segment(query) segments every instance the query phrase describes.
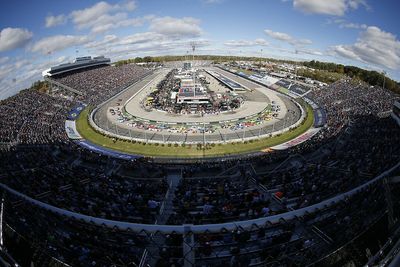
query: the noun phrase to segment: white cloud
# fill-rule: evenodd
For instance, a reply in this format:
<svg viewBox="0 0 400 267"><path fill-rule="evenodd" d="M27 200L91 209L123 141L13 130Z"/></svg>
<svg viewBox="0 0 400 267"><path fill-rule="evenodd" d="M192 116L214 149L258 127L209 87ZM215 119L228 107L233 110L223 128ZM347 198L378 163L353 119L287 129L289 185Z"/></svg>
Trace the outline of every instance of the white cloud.
<svg viewBox="0 0 400 267"><path fill-rule="evenodd" d="M9 60L9 57L0 57L0 64L4 64L5 63Z"/></svg>
<svg viewBox="0 0 400 267"><path fill-rule="evenodd" d="M128 18L127 10L130 12L136 9L136 2L132 0L128 1L125 1L112 5L104 1L99 2L89 7L82 9L73 11L68 15L61 14L57 16L50 15L46 17L46 26L47 28L59 25L64 24L71 19L73 23L78 30L91 29L91 32L96 34L120 27L143 25L143 19Z"/></svg>
<svg viewBox="0 0 400 267"><path fill-rule="evenodd" d="M225 41L224 45L229 46L235 47L239 47L254 46L255 45L253 41L245 40L230 40L226 42Z"/></svg>
<svg viewBox="0 0 400 267"><path fill-rule="evenodd" d="M361 29L367 29L368 25L364 24L352 23L342 23L344 24L340 24L339 27L342 28Z"/></svg>
<svg viewBox="0 0 400 267"><path fill-rule="evenodd" d="M53 16L51 15L46 17L46 21L45 24L46 28L48 28L60 25L65 24L67 20L67 17L64 15L62 14L57 16Z"/></svg>
<svg viewBox="0 0 400 267"><path fill-rule="evenodd" d="M305 54L317 56L323 56L323 53L320 51L313 49L308 49L300 48L295 50L295 54Z"/></svg>
<svg viewBox="0 0 400 267"><path fill-rule="evenodd" d="M124 19L120 19L126 17L124 13L118 13L114 15L113 16L105 15L101 17L97 20L93 22L92 29L90 30L94 33L101 33L106 32L112 29L115 29L120 27L124 27L133 26L135 27L143 25L144 20L140 18Z"/></svg>
<svg viewBox="0 0 400 267"><path fill-rule="evenodd" d="M153 18L150 23L150 30L159 33L169 36L174 37L194 37L198 36L202 34L202 30L200 26L199 27L200 22L199 20L191 17L175 18L166 16L168 17L161 17Z"/></svg>
<svg viewBox="0 0 400 267"><path fill-rule="evenodd" d="M18 28L4 28L0 33L0 52L22 47L26 45L31 39L33 35L34 34L26 29Z"/></svg>
<svg viewBox="0 0 400 267"><path fill-rule="evenodd" d="M275 32L269 29L264 30L264 32L272 38L281 41L286 42L294 46L302 46L312 44L312 41L308 39L296 39L290 35L286 33L279 32Z"/></svg>
<svg viewBox="0 0 400 267"><path fill-rule="evenodd" d="M258 45L262 46L266 46L270 44L264 39L262 38L256 38L254 42Z"/></svg>
<svg viewBox="0 0 400 267"><path fill-rule="evenodd" d="M357 9L360 6L362 6L368 10L370 10L371 9L369 5L367 4L366 0L348 0L347 3L349 7L353 9Z"/></svg>
<svg viewBox="0 0 400 267"><path fill-rule="evenodd" d="M123 38L121 40L118 44L124 45L131 44L136 44L140 43L153 42L162 41L166 37L161 34L156 33L152 32L145 32L143 33L137 33L132 35L126 36Z"/></svg>
<svg viewBox="0 0 400 267"><path fill-rule="evenodd" d="M32 64L25 59L21 60L15 60L15 59L7 64L0 66L0 99L3 99L14 94L18 91L27 86L27 84L24 78L28 76L28 72L27 68L28 64ZM29 84L30 84L32 80L29 80Z"/></svg>
<svg viewBox="0 0 400 267"><path fill-rule="evenodd" d="M356 23L345 21L347 20L343 19L339 18L341 19L333 19L335 20L329 19L327 20L327 24L337 24L339 27L340 28L359 29L366 29L368 26L369 25Z"/></svg>
<svg viewBox="0 0 400 267"><path fill-rule="evenodd" d="M93 21L97 20L99 17L104 15L110 11L114 7L106 2L102 1L90 7L80 10L76 10L71 13L71 18L72 16L73 21L78 27L79 28L83 28L88 24L89 24Z"/></svg>
<svg viewBox="0 0 400 267"><path fill-rule="evenodd" d="M289 35L285 33L279 32L273 32L272 30L266 29L265 32L266 34L275 39L282 41L288 42L292 40L292 37Z"/></svg>
<svg viewBox="0 0 400 267"><path fill-rule="evenodd" d="M364 6L367 10L369 7L365 0L293 0L293 4L294 8L303 12L307 14L322 14L327 15L342 16L348 11L357 9L361 6Z"/></svg>
<svg viewBox="0 0 400 267"><path fill-rule="evenodd" d="M32 83L34 81L41 79L41 72L46 69L57 64L63 63L71 60L71 58L64 56L56 58L56 59L52 57L51 59L42 57L36 58L25 58L21 59L15 58L4 65L0 66L0 99L3 99L9 96L13 95L22 89L29 87Z"/></svg>
<svg viewBox="0 0 400 267"><path fill-rule="evenodd" d="M383 31L379 28L374 26L369 26L366 30L362 32L356 42L352 45L339 45L332 47L332 51L336 54L342 57L363 62L390 68L393 69L400 69L400 42L394 34Z"/></svg>
<svg viewBox="0 0 400 267"><path fill-rule="evenodd" d="M352 52L352 49L343 45L338 45L333 47L334 51L333 52L340 56L344 57L345 58L356 60L361 60L353 50Z"/></svg>
<svg viewBox="0 0 400 267"><path fill-rule="evenodd" d="M88 48L94 48L102 46L105 46L116 42L116 41L120 39L115 35L105 35L103 39L104 40L98 41L94 41L86 44L85 47Z"/></svg>
<svg viewBox="0 0 400 267"><path fill-rule="evenodd" d="M136 9L136 1L129 1L116 4L112 5L104 1L101 1L90 7L84 9L72 11L70 17L78 30L89 29L94 33L100 33L108 31L112 29L124 26L137 26L142 25L144 19L136 19L128 18L128 13L125 11L132 11Z"/></svg>
<svg viewBox="0 0 400 267"><path fill-rule="evenodd" d="M243 47L260 46L267 46L268 44L269 43L265 40L261 38L260 38L253 41L247 40L230 40L224 43L224 45L232 47Z"/></svg>
<svg viewBox="0 0 400 267"><path fill-rule="evenodd" d="M13 67L12 69L11 66L3 65L1 66L0 67L0 81L4 79L6 79L4 78L8 76L7 75L13 71Z"/></svg>
<svg viewBox="0 0 400 267"><path fill-rule="evenodd" d="M86 23L80 24L77 25L78 29L83 30L81 29L91 28L93 32L94 31L96 31L94 29L101 27L105 25L109 25L116 24L120 21L128 19L127 18L127 14L122 12L121 13L117 13L112 15L108 14L104 14L93 19Z"/></svg>
<svg viewBox="0 0 400 267"><path fill-rule="evenodd" d="M199 38L182 38L178 39L170 36L154 32L144 32L118 38L111 36L98 41L87 44L94 54L105 54L111 58L116 59L148 55L158 55L161 53L166 53L171 54L171 51L182 54L189 50L190 50L190 42L196 42L196 48L208 46L211 43L207 40Z"/></svg>
<svg viewBox="0 0 400 267"><path fill-rule="evenodd" d="M295 44L304 45L308 45L312 44L312 41L308 39L297 39L299 40L295 40L294 43Z"/></svg>
<svg viewBox="0 0 400 267"><path fill-rule="evenodd" d="M122 5L122 7L123 9L128 11L132 11L136 9L137 6L135 1L128 1L126 2Z"/></svg>
<svg viewBox="0 0 400 267"><path fill-rule="evenodd" d="M75 45L79 45L87 43L90 41L89 37L85 36L63 35L56 35L54 36L46 37L41 39L35 43L34 43L30 49L33 52L40 52L43 54L52 53Z"/></svg>

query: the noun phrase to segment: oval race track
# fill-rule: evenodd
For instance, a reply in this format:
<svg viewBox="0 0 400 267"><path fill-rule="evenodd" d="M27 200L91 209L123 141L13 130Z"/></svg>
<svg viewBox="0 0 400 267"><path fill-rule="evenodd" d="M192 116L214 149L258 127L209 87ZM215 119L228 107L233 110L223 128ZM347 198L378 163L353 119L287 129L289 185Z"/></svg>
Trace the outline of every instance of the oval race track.
<svg viewBox="0 0 400 267"><path fill-rule="evenodd" d="M241 85L249 90L243 93L245 100L244 105L234 112L227 112L216 115L210 115L202 117L198 115L177 115L155 110L149 112L144 110L140 105L140 101L145 98L148 93L155 88L157 83L168 73L169 69L165 69L159 70L148 76L142 80L132 85L120 94L103 103L93 114L93 121L105 133L127 139L131 138L148 142L193 143L228 142L265 137L273 133L286 130L301 119L302 112L299 105L287 96L220 69L209 67L208 70L212 70ZM281 106L281 111L277 117L258 125L247 127L243 129L233 130L225 128L220 128L211 133L177 133L165 130L157 131L145 130L128 126L126 122L119 123L109 112L109 108L118 109L125 105L126 111L130 114L145 121L149 121L168 124L175 123L184 123L203 126L212 123L233 121L253 116L264 111L272 100Z"/></svg>

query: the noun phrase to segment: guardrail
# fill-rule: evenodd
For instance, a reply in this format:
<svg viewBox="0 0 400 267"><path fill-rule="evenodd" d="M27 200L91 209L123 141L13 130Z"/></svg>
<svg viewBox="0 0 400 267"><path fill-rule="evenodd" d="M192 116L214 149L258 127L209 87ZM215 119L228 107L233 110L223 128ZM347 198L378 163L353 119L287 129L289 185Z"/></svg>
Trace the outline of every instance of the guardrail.
<svg viewBox="0 0 400 267"><path fill-rule="evenodd" d="M164 144L196 144L200 141L188 141L182 142L162 140L150 140L146 138L138 138L117 134L106 130L100 127L94 122L94 118L96 113L101 106L101 104L92 111L88 117L88 121L91 127L101 134L108 136L117 138L123 140L139 142L153 143ZM307 113L301 105L297 101L289 99L294 102L301 111L301 115L299 119L293 124L280 130L269 133L248 137L239 138L227 140L215 141L206 141L206 143L224 144L227 143L241 142L276 136L293 129L296 128L306 120Z"/></svg>
<svg viewBox="0 0 400 267"><path fill-rule="evenodd" d="M32 198L21 193L11 188L4 184L0 183L0 188L34 205L47 210L73 219L111 228L117 228L121 230L129 230L135 232L147 231L151 233L158 232L166 234L174 233L183 234L188 231L195 233L202 233L206 231L211 232L220 232L222 229L230 231L234 230L240 227L242 229L249 229L255 225L262 226L268 223L277 223L283 220L290 220L311 213L317 212L321 209L331 206L351 196L360 192L366 188L378 182L400 167L400 162L373 179L347 192L343 193L310 206L280 214L256 219L216 224L194 225L156 225L144 224L110 220L81 214L56 207Z"/></svg>

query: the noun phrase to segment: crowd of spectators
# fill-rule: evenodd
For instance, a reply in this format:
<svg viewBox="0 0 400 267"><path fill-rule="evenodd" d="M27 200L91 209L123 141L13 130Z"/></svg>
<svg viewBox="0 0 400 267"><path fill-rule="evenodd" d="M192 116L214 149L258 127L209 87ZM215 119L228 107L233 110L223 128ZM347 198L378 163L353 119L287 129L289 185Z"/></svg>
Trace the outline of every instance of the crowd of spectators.
<svg viewBox="0 0 400 267"><path fill-rule="evenodd" d="M51 266L48 261L52 257L56 258L58 266L64 266L63 262L69 266L96 266L100 267L119 266L138 266L141 256L148 241L145 236L130 232L122 231L94 225L67 218L36 207L27 203L24 203L15 207L10 206L6 211L7 225L11 225L23 239L19 239L14 236L4 236L5 243L21 249L15 252L26 266L30 266L32 261L38 263L38 266ZM36 250L33 256L29 255L28 246L34 246ZM28 244L23 247L22 240L27 240Z"/></svg>
<svg viewBox="0 0 400 267"><path fill-rule="evenodd" d="M223 231L217 233L196 234L196 263L202 266L226 265L234 266L299 266L312 265L316 260L329 251L353 238L367 229L369 225L379 219L384 213L385 200L382 186L370 186L365 190L330 207L323 209L316 215L306 215L302 217L254 228L250 230L239 229L232 231ZM312 228L323 231L326 236L324 241Z"/></svg>
<svg viewBox="0 0 400 267"><path fill-rule="evenodd" d="M101 80L115 72L115 67L104 67L55 78L61 82L85 93L84 98L67 98L60 95L52 96L32 90L27 90L0 102L0 142L21 143L0 154L0 183L42 202L74 212L101 218L129 222L155 224L168 191L173 196L172 205L167 224L199 224L233 222L264 217L308 206L355 188L398 163L400 158L400 130L397 124L389 118L382 118L397 96L378 87L374 88L348 80L342 80L308 95L327 111L327 125L310 141L285 151L278 151L255 158L234 159L187 166L182 169L182 179L174 192L169 191L167 180L169 166L175 170L180 167L153 164L145 159L127 162L102 156L80 148L66 138L64 122L67 113L79 100L95 105L116 93L125 85L146 74L146 70L135 67L126 67L108 83L105 93L97 94L93 88L102 89ZM309 263L354 237L385 212L381 186L373 186L322 211L316 216L245 230L225 231L195 235L195 257L200 266L224 265L237 266L268 263L292 266ZM147 233L136 233L92 225L40 209L7 193L5 223L54 257L75 266L103 266L136 264L152 236ZM165 246L152 256L158 259L157 266L167 266L172 263L179 265L173 258L182 257L182 238L173 234L162 238ZM317 227L333 240L332 244L321 246L319 237L312 231L311 227ZM289 157L301 153L302 163L284 165ZM322 144L327 149L317 157L313 156ZM268 168L267 172L259 172L257 166ZM342 234L339 229L347 229Z"/></svg>
<svg viewBox="0 0 400 267"><path fill-rule="evenodd" d="M340 193L348 191L374 177L393 166L399 161L400 155L400 129L390 118L384 119L378 119L371 116L361 118L355 122L346 135L340 139L340 143L333 146L330 154L326 155L324 159L319 159L305 163L304 165L280 172L276 172L262 176L262 183L276 195L282 202L286 206L295 209L314 204Z"/></svg>
<svg viewBox="0 0 400 267"><path fill-rule="evenodd" d="M50 155L37 159L39 153L46 155L43 149L36 152L34 158L24 156L24 166L29 166L31 160L35 162L31 168L23 168L16 171L12 168L0 169L1 183L30 197L38 199L50 205L90 216L120 221L144 223L154 223L159 212L160 206L168 189L165 177L147 179L139 177L134 178L113 174L113 168L99 161L94 165L83 156L76 159L68 157L68 152L59 150L57 155L52 155L52 159L47 161ZM16 157L6 157L10 160Z"/></svg>
<svg viewBox="0 0 400 267"><path fill-rule="evenodd" d="M372 87L365 83L346 78L348 79L342 79L326 87L316 89L306 95L327 111L327 125L323 132L323 138L327 138L340 132L342 128L350 122L353 117L367 115L378 115L392 110L393 104L397 97L398 100L399 96L391 92L380 87Z"/></svg>
<svg viewBox="0 0 400 267"><path fill-rule="evenodd" d="M351 189L384 171L397 163L400 157L400 131L398 125L390 118L380 118L384 114L391 110L394 100L399 97L388 91L378 87L373 88L363 83L348 79L344 79L325 87L314 91L307 96L324 108L327 114L327 123L318 134L305 144L301 145L293 150L305 155L306 149L323 145L328 149L322 161L320 157L301 166L289 170L285 169L280 172L273 172L262 177L262 182L271 192L275 192L276 196L287 207L296 209L308 206L340 193Z"/></svg>
<svg viewBox="0 0 400 267"><path fill-rule="evenodd" d="M183 180L176 190L174 202L174 211L169 219L169 223L174 224L194 223L195 224L218 223L243 220L269 216L278 212L271 207L269 196L263 192L255 185L245 177L243 179L243 174L237 175L210 179L202 178L196 179L192 178Z"/></svg>
<svg viewBox="0 0 400 267"><path fill-rule="evenodd" d="M45 93L32 89L24 90L17 94L4 100L0 101L0 143L19 144L48 144L61 141L66 142L68 138L65 132L64 122L68 111L80 103L95 105L99 104L122 90L128 85L133 83L150 72L149 70L133 65L126 65L119 67L109 66L82 70L62 75L54 78L57 81L83 93L83 95L79 95L65 90L50 94Z"/></svg>
<svg viewBox="0 0 400 267"><path fill-rule="evenodd" d="M70 72L53 77L53 79L82 93L82 95L76 95L75 99L90 105L97 105L108 99L112 96L121 91L141 78L150 73L150 71L136 65L128 64L130 65L97 67L88 69L84 69L70 73Z"/></svg>
<svg viewBox="0 0 400 267"><path fill-rule="evenodd" d="M250 265L261 266L267 264L274 266L298 265L311 264L327 253L342 245L367 229L385 213L385 198L382 184L370 186L364 190L333 205L320 210L318 214L311 214L275 223L268 223L262 226L249 229L239 228L229 231L223 229L219 232L213 232L195 233L194 238L194 244L191 248L194 252L197 266L214 266L218 264L226 266L246 266ZM157 251L158 258L156 266L182 266L182 248L185 242L181 235L173 233L169 234L157 234L157 238L144 231L139 232L113 229L86 223L75 219L60 216L24 202L22 203L10 195L6 204L6 227L11 224L17 232L25 237L39 249L43 250L47 254L73 266L136 266L145 248L154 246ZM322 230L325 236L325 241L314 229ZM6 234L5 242L10 243L18 241L8 239ZM331 240L328 244L326 239Z"/></svg>
<svg viewBox="0 0 400 267"><path fill-rule="evenodd" d="M68 139L65 132L64 123L67 112L73 106L72 102L64 98L53 97L47 94L39 92L35 90L30 89L23 91L16 95L1 101L0 104L0 143L46 144L61 141L65 141Z"/></svg>

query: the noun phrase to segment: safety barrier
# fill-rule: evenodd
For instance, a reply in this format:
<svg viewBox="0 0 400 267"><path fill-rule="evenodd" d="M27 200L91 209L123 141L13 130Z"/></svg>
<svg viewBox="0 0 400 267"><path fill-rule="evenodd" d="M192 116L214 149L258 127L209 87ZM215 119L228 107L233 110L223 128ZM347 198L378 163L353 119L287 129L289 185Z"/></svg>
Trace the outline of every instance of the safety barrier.
<svg viewBox="0 0 400 267"><path fill-rule="evenodd" d="M101 106L99 106L93 110L88 117L88 121L91 127L101 134L111 137L117 138L123 140L139 142L153 143L164 144L176 144L180 145L185 143L186 144L196 144L200 141L191 141L181 142L164 140L153 140L146 138L138 138L122 135L108 131L100 127L95 123L94 118L96 113ZM301 112L300 118L293 124L280 130L254 136L217 141L212 141L208 140L206 143L210 143L221 144L228 143L241 142L276 136L296 128L306 120L307 113L302 106L298 102L291 99L297 106Z"/></svg>

